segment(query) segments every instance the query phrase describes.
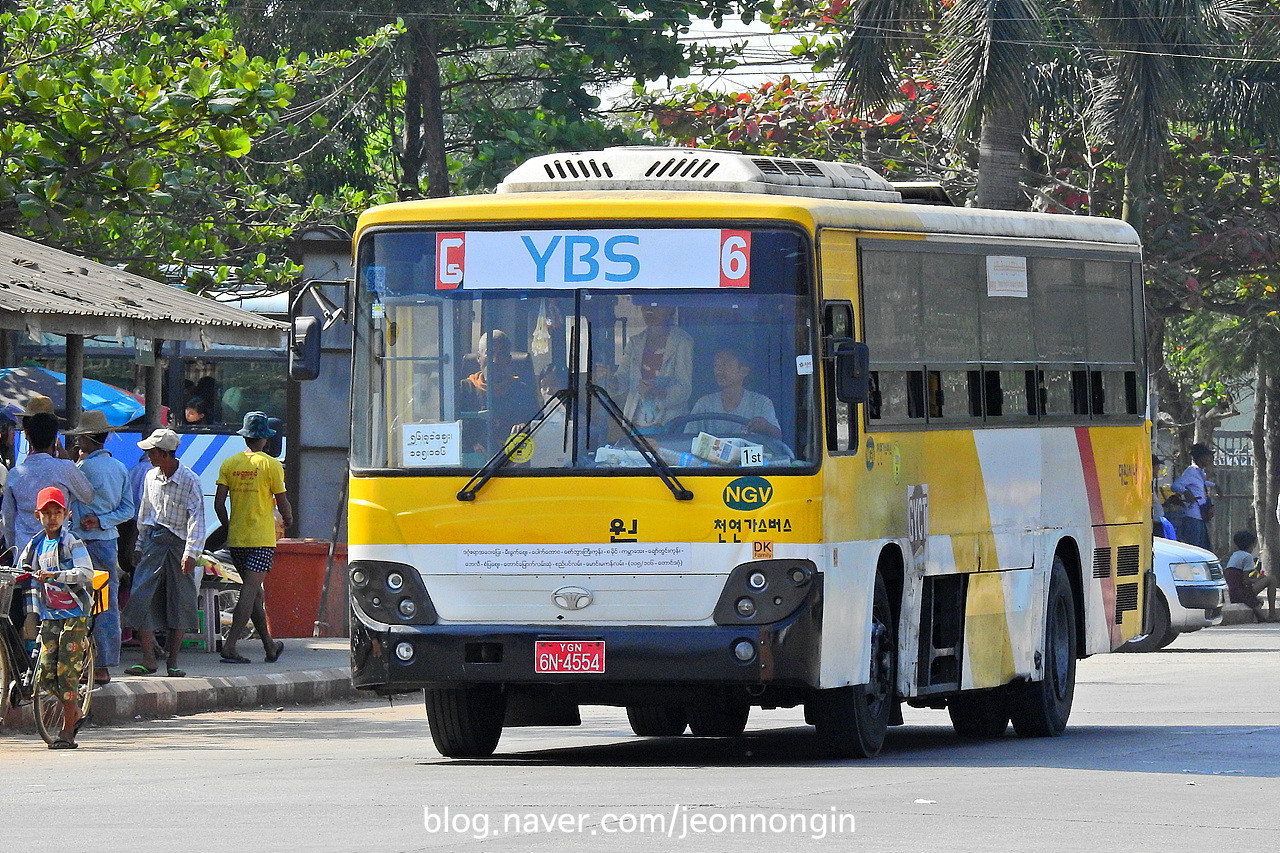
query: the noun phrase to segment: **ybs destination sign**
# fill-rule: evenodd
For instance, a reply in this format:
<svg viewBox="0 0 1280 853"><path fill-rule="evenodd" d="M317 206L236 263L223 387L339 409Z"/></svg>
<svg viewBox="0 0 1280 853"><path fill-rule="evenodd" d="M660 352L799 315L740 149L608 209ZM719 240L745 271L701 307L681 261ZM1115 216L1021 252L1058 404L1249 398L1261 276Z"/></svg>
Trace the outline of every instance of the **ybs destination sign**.
<svg viewBox="0 0 1280 853"><path fill-rule="evenodd" d="M743 511L749 511L762 508L771 500L773 489L769 481L761 477L749 476L735 479L726 486L723 493L723 499L726 506L732 509Z"/></svg>
<svg viewBox="0 0 1280 853"><path fill-rule="evenodd" d="M435 284L437 290L624 288L746 288L750 286L751 231L744 230L708 229L652 229L596 230L487 231L445 232L436 234Z"/></svg>

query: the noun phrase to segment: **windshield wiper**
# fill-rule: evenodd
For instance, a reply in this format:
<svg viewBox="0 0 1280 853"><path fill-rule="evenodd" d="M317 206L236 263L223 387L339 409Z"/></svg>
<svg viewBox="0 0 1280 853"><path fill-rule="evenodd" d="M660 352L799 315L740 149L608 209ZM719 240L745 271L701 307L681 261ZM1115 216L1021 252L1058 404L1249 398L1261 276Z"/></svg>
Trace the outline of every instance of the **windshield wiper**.
<svg viewBox="0 0 1280 853"><path fill-rule="evenodd" d="M588 383L588 392L623 430L629 439L651 468L663 481L671 491L677 500L692 500L694 494L682 485L669 465L657 454L652 449L633 423L629 420L621 409L604 388L594 383Z"/></svg>
<svg viewBox="0 0 1280 853"><path fill-rule="evenodd" d="M574 393L571 389L565 388L554 392L544 403L537 413L520 427L519 433L522 437L517 441L507 440L501 449L496 453L475 473L464 487L456 496L459 501L473 501L479 490L522 448L530 441L533 435L560 405L566 405Z"/></svg>

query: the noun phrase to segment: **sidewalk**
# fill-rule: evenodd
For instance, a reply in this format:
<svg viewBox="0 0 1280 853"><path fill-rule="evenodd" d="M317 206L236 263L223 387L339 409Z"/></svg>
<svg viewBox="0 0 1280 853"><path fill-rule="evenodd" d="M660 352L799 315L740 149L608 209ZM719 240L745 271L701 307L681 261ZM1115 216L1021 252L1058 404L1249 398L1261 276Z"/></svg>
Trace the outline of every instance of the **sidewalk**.
<svg viewBox="0 0 1280 853"><path fill-rule="evenodd" d="M188 674L183 678L122 675L125 668L141 661L138 647L123 648L121 665L112 669L112 682L95 689L90 709L90 725L114 725L138 719L183 715L228 709L324 702L350 696L365 695L350 686L349 642L346 638L284 639L285 651L274 664L264 663L261 645L257 640L241 640L238 650L255 661L248 665L223 664L218 655L190 649L184 651L179 664ZM34 728L29 705L11 711L4 723L6 729L13 727Z"/></svg>

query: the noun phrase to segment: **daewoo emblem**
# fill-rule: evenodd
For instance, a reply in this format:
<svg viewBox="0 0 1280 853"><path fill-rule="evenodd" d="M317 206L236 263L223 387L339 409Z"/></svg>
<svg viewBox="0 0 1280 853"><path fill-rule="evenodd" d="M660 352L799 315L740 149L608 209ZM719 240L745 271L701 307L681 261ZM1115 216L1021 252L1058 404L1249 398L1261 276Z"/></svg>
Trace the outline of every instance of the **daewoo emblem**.
<svg viewBox="0 0 1280 853"><path fill-rule="evenodd" d="M592 592L584 588L576 586L564 586L552 592L552 601L558 608L569 611L577 611L585 608L593 602L594 596Z"/></svg>

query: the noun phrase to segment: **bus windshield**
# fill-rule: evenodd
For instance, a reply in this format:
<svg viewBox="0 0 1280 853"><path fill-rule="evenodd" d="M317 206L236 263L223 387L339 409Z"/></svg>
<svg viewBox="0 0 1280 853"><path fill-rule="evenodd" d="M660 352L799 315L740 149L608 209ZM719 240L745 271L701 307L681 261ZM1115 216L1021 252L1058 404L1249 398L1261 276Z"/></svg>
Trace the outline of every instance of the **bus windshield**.
<svg viewBox="0 0 1280 853"><path fill-rule="evenodd" d="M798 230L709 227L448 232L378 231L362 239L358 252L354 464L359 469L421 469L421 473L468 474L517 441L503 472L582 470L649 472L650 464L637 442L672 468L685 473L724 473L741 469L809 469L816 463L816 342L808 242Z"/></svg>

